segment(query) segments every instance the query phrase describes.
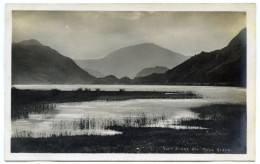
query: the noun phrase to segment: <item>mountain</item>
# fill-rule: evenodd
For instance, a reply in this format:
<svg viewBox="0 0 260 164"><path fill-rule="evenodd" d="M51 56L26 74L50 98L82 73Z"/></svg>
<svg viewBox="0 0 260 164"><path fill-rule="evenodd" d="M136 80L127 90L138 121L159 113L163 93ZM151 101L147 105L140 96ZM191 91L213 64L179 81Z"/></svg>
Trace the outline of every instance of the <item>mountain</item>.
<svg viewBox="0 0 260 164"><path fill-rule="evenodd" d="M99 71L110 76L96 78L83 70L71 59L60 54L56 51L47 46L45 46L35 40L29 40L12 44L12 84L84 84L88 83L105 84L153 84L176 85L213 85L236 86L246 87L246 51L247 47L246 42L246 29L243 29L238 35L233 38L227 46L221 49L210 52L202 52L189 58L185 61L186 57L163 48L154 44L148 43L128 47L120 49L110 54L105 58L94 60L82 60L77 62L81 67ZM163 73L159 73L155 72L144 77L137 77L132 80L130 79L143 69L158 66L158 65L170 68L173 68Z"/></svg>
<svg viewBox="0 0 260 164"><path fill-rule="evenodd" d="M62 55L58 52L51 48L47 46L42 45L42 44L35 40L28 40L17 43L12 43L12 84L76 84L91 83L95 78L83 70L71 59Z"/></svg>
<svg viewBox="0 0 260 164"><path fill-rule="evenodd" d="M202 52L199 54L192 57L181 64L163 74L154 74L144 77L135 78L133 83L152 84L169 84L192 85L216 85L237 86L246 87L246 29L243 29L238 35L233 38L227 46L222 49L210 52Z"/></svg>
<svg viewBox="0 0 260 164"><path fill-rule="evenodd" d="M154 73L155 73L159 74L164 73L169 70L167 67L158 66L154 67L146 68L137 73L136 77L142 77L150 75Z"/></svg>
<svg viewBox="0 0 260 164"><path fill-rule="evenodd" d="M90 74L91 75L98 78L103 77L105 77L105 75L98 71L92 69L86 68L81 68Z"/></svg>
<svg viewBox="0 0 260 164"><path fill-rule="evenodd" d="M110 76L100 77L102 78L97 78L94 83L97 84L129 84L127 85L132 84L132 80L131 79L127 77L123 77L119 79L116 77L112 75L108 75Z"/></svg>
<svg viewBox="0 0 260 164"><path fill-rule="evenodd" d="M119 79L118 82L120 84L131 84L132 82L133 81L129 78L127 77L123 77Z"/></svg>
<svg viewBox="0 0 260 164"><path fill-rule="evenodd" d="M95 80L95 84L118 84L118 78L114 77L116 76L110 75L108 76L102 77Z"/></svg>
<svg viewBox="0 0 260 164"><path fill-rule="evenodd" d="M152 43L145 43L128 47L122 48L109 54L109 55L105 57L100 59L90 60L78 60L74 61L82 68L86 68L85 67L96 70L106 75L113 75L119 78L126 76L132 78L134 78L139 71L145 68L152 67L160 65L165 67L172 68L181 63L187 59L187 57L180 54L176 53Z"/></svg>

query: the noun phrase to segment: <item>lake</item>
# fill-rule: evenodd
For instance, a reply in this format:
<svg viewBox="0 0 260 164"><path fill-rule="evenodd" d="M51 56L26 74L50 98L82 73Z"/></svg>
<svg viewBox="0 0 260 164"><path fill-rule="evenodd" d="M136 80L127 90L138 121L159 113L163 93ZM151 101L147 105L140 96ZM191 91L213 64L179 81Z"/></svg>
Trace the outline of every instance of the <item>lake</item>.
<svg viewBox="0 0 260 164"><path fill-rule="evenodd" d="M59 103L55 104L53 110L43 113L30 113L27 118L12 120L12 137L30 137L37 138L64 135L74 136L79 135L114 135L121 134L121 132L116 130L112 130L107 127L112 126L143 127L173 128L171 129L205 129L204 127L196 126L187 126L178 124L180 121L188 119L200 119L198 114L189 109L214 104L246 104L246 88L230 87L196 86L174 86L152 85L14 85L15 88L19 89L42 90L58 89L62 91L72 91L80 88L93 90L98 89L106 91L117 91L120 89L125 89L125 91L162 91L171 93L172 92L192 92L201 96L199 99L139 99L120 101L99 101L64 103Z"/></svg>

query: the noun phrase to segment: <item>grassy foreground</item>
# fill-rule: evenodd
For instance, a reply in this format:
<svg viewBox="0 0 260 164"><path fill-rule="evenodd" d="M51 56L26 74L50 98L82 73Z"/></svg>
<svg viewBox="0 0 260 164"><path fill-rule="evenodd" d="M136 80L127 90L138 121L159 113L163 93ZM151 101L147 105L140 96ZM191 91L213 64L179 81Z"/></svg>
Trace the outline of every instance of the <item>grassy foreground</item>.
<svg viewBox="0 0 260 164"><path fill-rule="evenodd" d="M194 126L199 126L209 129L185 129L181 130L166 128L129 127L125 126L112 126L107 128L112 130L121 131L122 135L106 136L96 136L92 135L74 136L55 136L47 138L11 138L11 152L49 153L207 153L242 154L246 153L246 105L237 105L227 104L225 105L213 105L200 107L191 109L192 110L200 115L201 119L197 119L183 120L179 125Z"/></svg>

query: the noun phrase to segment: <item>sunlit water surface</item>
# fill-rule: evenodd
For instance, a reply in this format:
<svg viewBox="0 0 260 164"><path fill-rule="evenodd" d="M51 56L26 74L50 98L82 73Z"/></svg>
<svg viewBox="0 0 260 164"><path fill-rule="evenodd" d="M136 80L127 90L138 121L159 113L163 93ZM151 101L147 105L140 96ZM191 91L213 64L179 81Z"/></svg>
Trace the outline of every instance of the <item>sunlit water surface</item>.
<svg viewBox="0 0 260 164"><path fill-rule="evenodd" d="M190 110L190 108L213 104L246 104L246 89L234 87L191 86L164 86L160 85L156 86L146 85L79 85L75 86L71 85L49 85L45 86L35 85L26 86L20 85L15 85L14 87L21 89L26 89L47 90L51 89L68 90L75 90L79 88L94 90L98 88L102 90L113 91L117 91L123 88L127 91L165 91L169 92L176 91L190 91L201 96L201 99L143 99L120 101L112 101L108 102L104 101L98 101L75 103L57 103L55 109L50 111L46 114L29 114L29 118L16 120L12 121L12 137L45 137L63 135L110 135L121 134L121 132L108 129L109 126L145 127L155 127L181 129L189 128L190 129L203 129L200 127L187 127L178 125L178 120L193 118L198 118L198 115Z"/></svg>

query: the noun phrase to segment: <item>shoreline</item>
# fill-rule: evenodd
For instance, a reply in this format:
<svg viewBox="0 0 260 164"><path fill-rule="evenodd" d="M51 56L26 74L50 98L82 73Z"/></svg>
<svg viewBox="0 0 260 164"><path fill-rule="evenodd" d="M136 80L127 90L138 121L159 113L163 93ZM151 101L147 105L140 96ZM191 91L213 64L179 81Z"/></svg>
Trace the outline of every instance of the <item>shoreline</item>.
<svg viewBox="0 0 260 164"><path fill-rule="evenodd" d="M75 91L64 91L56 89L48 90L38 90L24 89L26 90L20 89L12 88L11 92L12 102L13 104L22 103L28 103L45 102L49 103L64 102L72 102L93 101L100 100L113 101L117 101L135 99L154 99L152 98L161 99L198 99L203 97L190 91L176 91L172 92L166 91L127 91L124 89L120 89L117 91L105 91L98 89L93 90L80 88Z"/></svg>
<svg viewBox="0 0 260 164"><path fill-rule="evenodd" d="M125 91L123 88L118 91L102 91L99 89L92 91L88 89L83 90L81 88L75 91L62 91L54 89L48 91L30 90L23 90L12 88L11 93L11 119L18 119L22 117L27 118L29 113L34 112L39 112L39 113L48 111L54 109L56 103L68 103L90 101L120 101L136 99L192 99L196 99L203 98L199 95L195 94L191 92L168 92L146 91Z"/></svg>

